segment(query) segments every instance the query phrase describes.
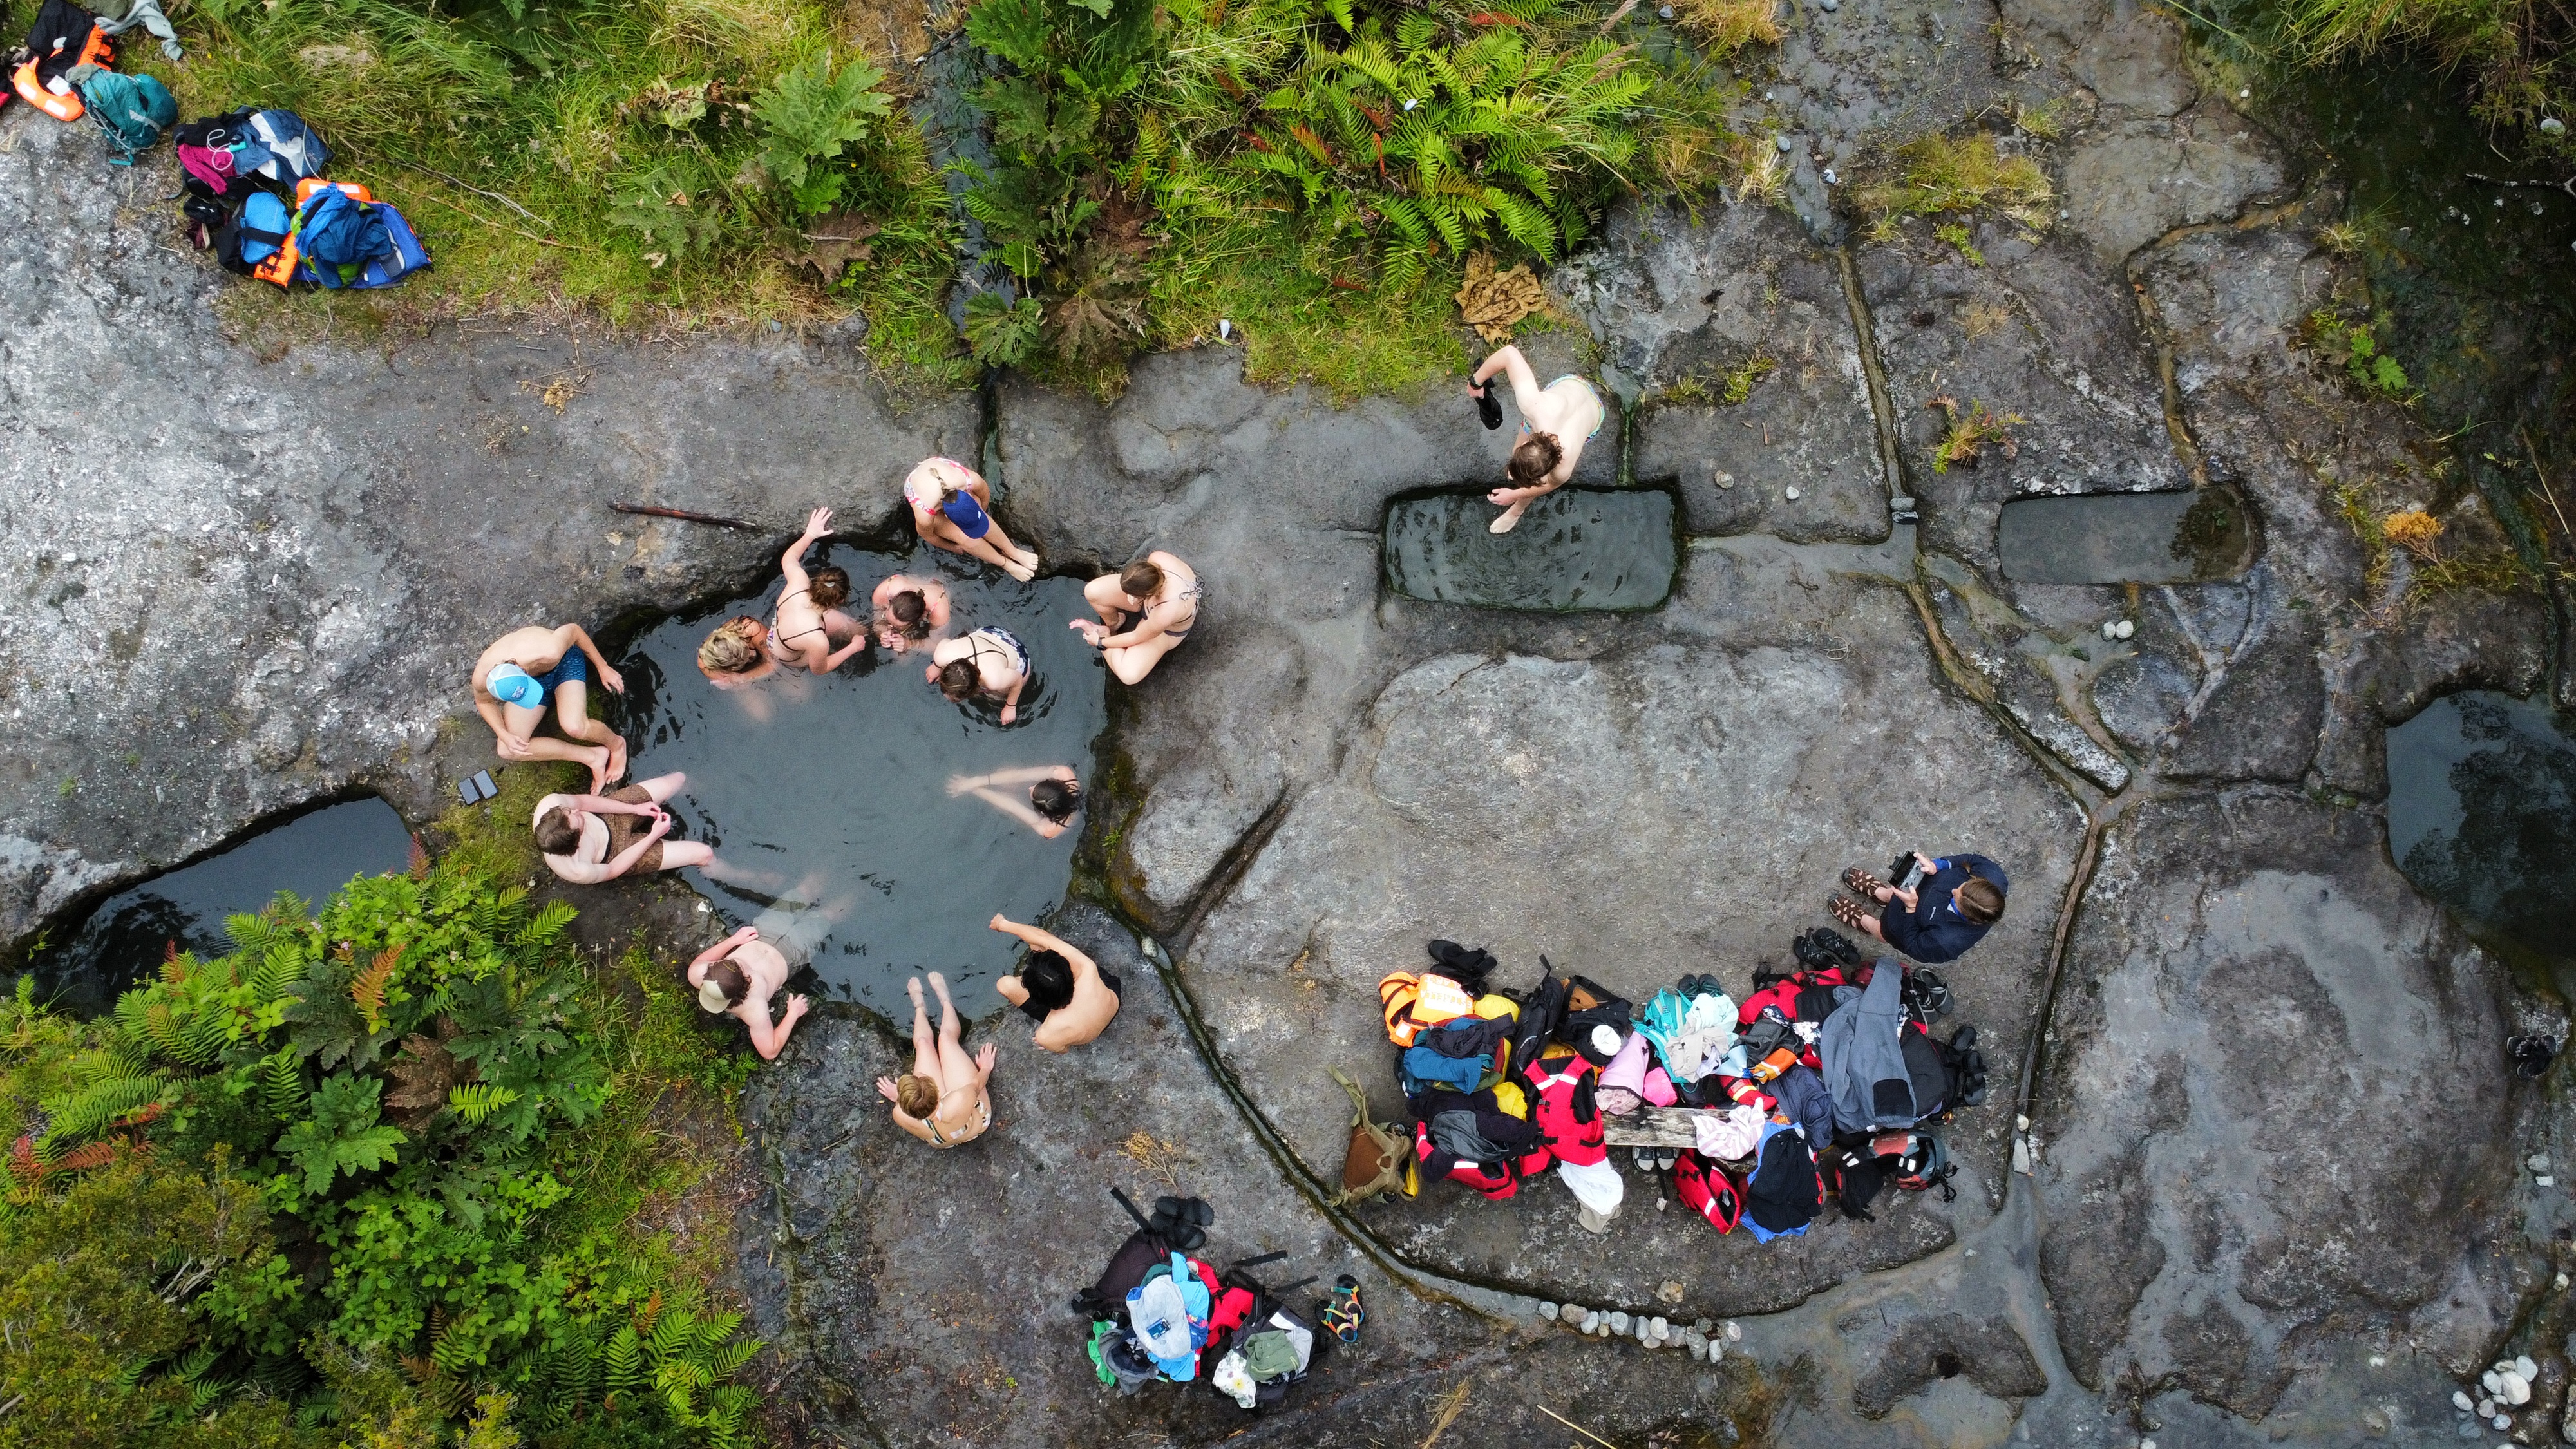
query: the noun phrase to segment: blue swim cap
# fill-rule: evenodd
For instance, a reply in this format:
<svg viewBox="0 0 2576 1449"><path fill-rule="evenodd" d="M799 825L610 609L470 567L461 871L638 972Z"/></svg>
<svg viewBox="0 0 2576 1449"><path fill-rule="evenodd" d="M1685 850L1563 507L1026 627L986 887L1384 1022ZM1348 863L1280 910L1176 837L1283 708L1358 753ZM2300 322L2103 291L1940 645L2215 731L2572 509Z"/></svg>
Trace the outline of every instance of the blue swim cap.
<svg viewBox="0 0 2576 1449"><path fill-rule="evenodd" d="M538 681L514 664L505 662L494 666L487 676L486 689L498 700L505 704L535 709L544 706L544 691Z"/></svg>

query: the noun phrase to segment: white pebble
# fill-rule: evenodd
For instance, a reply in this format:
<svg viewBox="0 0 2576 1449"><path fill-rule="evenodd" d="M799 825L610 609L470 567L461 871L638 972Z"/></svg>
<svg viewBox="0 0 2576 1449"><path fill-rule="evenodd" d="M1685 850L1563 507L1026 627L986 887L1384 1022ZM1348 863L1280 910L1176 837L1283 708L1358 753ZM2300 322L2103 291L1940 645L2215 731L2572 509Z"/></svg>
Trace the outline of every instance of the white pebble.
<svg viewBox="0 0 2576 1449"><path fill-rule="evenodd" d="M2510 1416L2499 1411L2490 1421L2493 1427L2501 1431L2510 1430L2512 1422Z"/></svg>
<svg viewBox="0 0 2576 1449"><path fill-rule="evenodd" d="M2545 117L2539 123L2539 129L2542 133L2553 136L2561 134L2566 130L2565 123L2556 117Z"/></svg>
<svg viewBox="0 0 2576 1449"><path fill-rule="evenodd" d="M2550 1157L2544 1153L2533 1153L2525 1159L2529 1169L2535 1173L2546 1173L2551 1171L2552 1165Z"/></svg>
<svg viewBox="0 0 2576 1449"><path fill-rule="evenodd" d="M1624 1311L1614 1310L1609 1317L1609 1321L1614 1333L1623 1335L1628 1331L1631 1320L1630 1315Z"/></svg>
<svg viewBox="0 0 2576 1449"><path fill-rule="evenodd" d="M2561 1272L2556 1275L2553 1286L2560 1291L2564 1291L2570 1287L2571 1280L2568 1274Z"/></svg>
<svg viewBox="0 0 2576 1449"><path fill-rule="evenodd" d="M1667 1319L1661 1316L1650 1319L1649 1326L1652 1335L1658 1340L1670 1337L1670 1327Z"/></svg>
<svg viewBox="0 0 2576 1449"><path fill-rule="evenodd" d="M2507 1373L2501 1376L2503 1384L2503 1395L2506 1402L2517 1407L2528 1403L2533 1395L2528 1381L2517 1373Z"/></svg>
<svg viewBox="0 0 2576 1449"><path fill-rule="evenodd" d="M1713 480L1720 489L1731 490L1735 485L1734 476L1729 472L1720 470L1713 473Z"/></svg>
<svg viewBox="0 0 2576 1449"><path fill-rule="evenodd" d="M2554 1176L2543 1174L2534 1178L2535 1185L2544 1188L2554 1186Z"/></svg>
<svg viewBox="0 0 2576 1449"><path fill-rule="evenodd" d="M1724 1336L1726 1341L1733 1342L1741 1340L1742 1334L1740 1327L1735 1321L1729 1320L1724 1324Z"/></svg>
<svg viewBox="0 0 2576 1449"><path fill-rule="evenodd" d="M2139 1449L2156 1449L2155 1441L2151 1439L2141 1439Z"/></svg>
<svg viewBox="0 0 2576 1449"><path fill-rule="evenodd" d="M2491 1417L2495 1411L2495 1406L2491 1399L2480 1398L2472 1407L2472 1411L2478 1418L2483 1419Z"/></svg>
<svg viewBox="0 0 2576 1449"><path fill-rule="evenodd" d="M1655 1210L1659 1212L1666 1210L1666 1199L1659 1196L1655 1201Z"/></svg>
<svg viewBox="0 0 2576 1449"><path fill-rule="evenodd" d="M2514 1360L2514 1372L2527 1381L2534 1380L2538 1377L2538 1366L2528 1355L2521 1355Z"/></svg>
<svg viewBox="0 0 2576 1449"><path fill-rule="evenodd" d="M2101 625L2100 633L2105 640L2116 640L2118 636L2118 622L2107 620Z"/></svg>
<svg viewBox="0 0 2576 1449"><path fill-rule="evenodd" d="M1776 137L1776 149L1781 153L1786 154L1794 149L1794 144L1788 136Z"/></svg>
<svg viewBox="0 0 2576 1449"><path fill-rule="evenodd" d="M2133 621L2121 620L2116 624L2116 637L2123 640L2131 638L2135 632L2135 625Z"/></svg>
<svg viewBox="0 0 2576 1449"><path fill-rule="evenodd" d="M2473 1410L2474 1402L2465 1390L2455 1390L2451 1400L2460 1412L2469 1412Z"/></svg>
<svg viewBox="0 0 2576 1449"><path fill-rule="evenodd" d="M1784 496L1788 501L1797 501L1801 496L1799 488L1792 486L1784 489Z"/></svg>
<svg viewBox="0 0 2576 1449"><path fill-rule="evenodd" d="M1552 1320L1557 1318L1559 1313L1559 1305L1553 1303L1543 1302L1538 1307L1538 1316L1544 1319Z"/></svg>
<svg viewBox="0 0 2576 1449"><path fill-rule="evenodd" d="M696 904L696 911L699 913L708 913L711 908L709 903L702 900Z"/></svg>
<svg viewBox="0 0 2576 1449"><path fill-rule="evenodd" d="M2502 1392L2502 1382L2500 1374L2493 1368L2482 1374L2480 1382L2489 1396L2492 1397Z"/></svg>

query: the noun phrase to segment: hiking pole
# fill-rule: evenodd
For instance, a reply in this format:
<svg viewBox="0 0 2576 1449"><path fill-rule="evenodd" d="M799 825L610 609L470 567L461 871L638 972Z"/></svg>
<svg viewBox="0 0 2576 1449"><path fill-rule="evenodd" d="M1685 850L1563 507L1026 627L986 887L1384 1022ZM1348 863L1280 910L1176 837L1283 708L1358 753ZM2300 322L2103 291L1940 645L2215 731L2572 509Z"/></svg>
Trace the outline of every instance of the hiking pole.
<svg viewBox="0 0 2576 1449"><path fill-rule="evenodd" d="M612 502L607 506L613 511L625 514L665 518L719 526L746 531L765 531L758 525L742 520L673 508Z"/></svg>

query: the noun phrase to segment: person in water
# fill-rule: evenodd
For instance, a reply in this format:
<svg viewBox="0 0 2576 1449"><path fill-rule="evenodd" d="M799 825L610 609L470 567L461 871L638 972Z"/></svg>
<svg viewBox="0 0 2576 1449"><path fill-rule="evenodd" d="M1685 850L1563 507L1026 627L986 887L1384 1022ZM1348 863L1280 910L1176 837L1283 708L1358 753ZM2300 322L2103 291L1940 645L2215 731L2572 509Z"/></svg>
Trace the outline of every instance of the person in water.
<svg viewBox="0 0 2576 1449"><path fill-rule="evenodd" d="M935 547L973 557L1001 568L1014 579L1025 582L1033 578L1039 558L1035 552L1017 547L990 514L989 486L979 474L952 460L935 456L920 462L904 482L903 492L921 539Z"/></svg>
<svg viewBox="0 0 2576 1449"><path fill-rule="evenodd" d="M1006 629L991 625L959 638L940 641L933 649L925 675L950 701L962 703L981 694L1002 700L998 721L1005 726L1015 722L1017 701L1027 682L1031 666L1025 647Z"/></svg>
<svg viewBox="0 0 2576 1449"><path fill-rule="evenodd" d="M1044 838L1055 839L1067 830L1072 816L1080 809L1081 789L1076 771L1070 766L1057 765L1004 770L982 775L955 775L947 782L947 793L953 798L970 792L1003 813L1017 819ZM1025 799L1012 793L1012 787L1027 785Z"/></svg>
<svg viewBox="0 0 2576 1449"><path fill-rule="evenodd" d="M1600 431L1606 420L1606 408L1594 386L1574 374L1563 375L1541 390L1526 359L1515 345L1505 345L1489 356L1470 378L1470 396L1485 397L1487 380L1499 371L1507 374L1517 406L1525 422L1506 467L1507 486L1488 493L1488 501L1506 509L1488 528L1502 534L1516 527L1530 502L1556 490L1571 478L1587 442Z"/></svg>
<svg viewBox="0 0 2576 1449"><path fill-rule="evenodd" d="M1097 1039L1118 1012L1123 990L1121 982L1084 953L1039 927L1014 923L997 912L989 923L990 929L1012 935L1027 945L1028 951L1019 971L995 982L1001 995L1039 1024L1033 1039L1038 1047L1059 1053Z"/></svg>
<svg viewBox="0 0 2576 1449"><path fill-rule="evenodd" d="M782 666L826 674L869 644L869 634L858 621L837 607L849 599L850 581L845 571L834 566L805 570L801 557L814 542L830 535L831 509L819 508L810 515L807 528L782 556L783 590L769 622L741 615L719 626L700 646L697 657L702 673L721 689L767 680Z"/></svg>
<svg viewBox="0 0 2576 1449"><path fill-rule="evenodd" d="M496 753L504 760L571 760L590 768L594 793L626 774L628 749L621 735L587 714L587 682L593 675L612 692L623 693L623 677L607 663L591 637L578 623L551 627L529 625L506 634L482 652L471 671L471 696L477 711L494 732ZM535 734L551 699L564 740Z"/></svg>
<svg viewBox="0 0 2576 1449"><path fill-rule="evenodd" d="M569 884L598 884L623 877L696 866L716 875L719 871L712 848L701 842L664 840L674 823L662 804L686 784L685 774L674 772L599 795L547 794L538 800L531 820L536 842L550 870Z"/></svg>
<svg viewBox="0 0 2576 1449"><path fill-rule="evenodd" d="M948 627L952 616L950 594L943 582L897 574L879 582L871 597L873 627L880 643L893 653L907 652L909 645L922 642Z"/></svg>
<svg viewBox="0 0 2576 1449"><path fill-rule="evenodd" d="M795 973L802 969L851 903L847 898L826 904L812 904L821 886L820 876L809 876L790 897L782 897L752 922L698 955L686 968L685 977L703 1009L713 1014L736 1016L748 1027L752 1044L763 1059L775 1059L795 1025L811 1008L803 994L789 994L785 1011L774 1022L769 1003Z"/></svg>
<svg viewBox="0 0 2576 1449"><path fill-rule="evenodd" d="M1102 651L1104 661L1119 681L1131 685L1141 682L1162 658L1182 642L1196 622L1206 586L1189 566L1175 555L1157 549L1117 574L1098 577L1085 586L1085 598L1100 616L1098 621L1074 619L1069 625Z"/></svg>
<svg viewBox="0 0 2576 1449"><path fill-rule="evenodd" d="M899 1079L881 1076L876 1083L881 1094L893 1104L892 1119L898 1126L935 1148L945 1149L977 1137L991 1125L992 1108L987 1087L995 1062L995 1047L987 1041L970 1060L962 1045L959 1019L941 972L931 971L927 977L942 1006L943 1019L934 1037L924 1005L920 978L907 978L907 992L914 1007L913 1043L916 1056L912 1071Z"/></svg>

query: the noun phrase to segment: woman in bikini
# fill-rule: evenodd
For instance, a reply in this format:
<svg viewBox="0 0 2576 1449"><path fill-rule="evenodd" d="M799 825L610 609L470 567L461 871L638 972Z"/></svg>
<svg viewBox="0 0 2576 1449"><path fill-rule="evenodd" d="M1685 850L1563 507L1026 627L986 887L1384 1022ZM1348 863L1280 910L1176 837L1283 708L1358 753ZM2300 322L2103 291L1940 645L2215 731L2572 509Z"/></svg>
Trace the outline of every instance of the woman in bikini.
<svg viewBox="0 0 2576 1449"><path fill-rule="evenodd" d="M1033 578L1039 558L1035 552L1017 547L990 514L989 487L980 475L953 460L934 456L919 463L903 483L903 493L921 539L935 547L973 557L1001 568L1014 579L1025 582Z"/></svg>
<svg viewBox="0 0 2576 1449"><path fill-rule="evenodd" d="M924 1004L920 978L907 978L907 991L915 1010L913 1033L915 1060L912 1071L899 1080L881 1076L876 1083L882 1096L894 1104L891 1115L896 1125L935 1148L945 1149L980 1136L992 1123L992 1107L986 1087L995 1064L995 1047L988 1041L970 1058L962 1046L960 1022L941 972L932 971L927 977L942 1006L942 1020L935 1037Z"/></svg>
<svg viewBox="0 0 2576 1449"><path fill-rule="evenodd" d="M1182 642L1196 622L1206 586L1189 566L1172 553L1156 550L1118 574L1098 577L1085 586L1085 597L1100 616L1100 621L1074 620L1069 625L1102 651L1105 663L1120 681L1131 686L1142 681L1162 658Z"/></svg>
<svg viewBox="0 0 2576 1449"><path fill-rule="evenodd" d="M926 676L952 702L963 703L980 693L1002 700L998 721L1005 726L1015 722L1017 701L1029 678L1030 664L1025 647L1006 629L990 625L959 638L941 641L933 648Z"/></svg>
<svg viewBox="0 0 2576 1449"><path fill-rule="evenodd" d="M1507 373L1517 406L1525 421L1506 468L1507 486L1489 491L1488 501L1506 509L1488 528L1492 533L1506 533L1518 525L1530 502L1559 488L1572 477L1585 445L1606 422L1606 408L1596 390L1582 378L1570 374L1557 378L1542 390L1519 348L1508 344L1490 355L1470 379L1469 394L1482 399L1488 379L1498 371Z"/></svg>
<svg viewBox="0 0 2576 1449"><path fill-rule="evenodd" d="M949 625L952 615L949 592L941 581L898 574L884 579L871 594L872 624L879 641L893 653L906 653L909 644L922 642Z"/></svg>
<svg viewBox="0 0 2576 1449"><path fill-rule="evenodd" d="M807 548L830 533L831 509L818 507L810 516L806 530L786 551L781 560L784 589L769 621L743 615L727 621L703 641L696 657L702 673L721 690L768 680L783 666L827 674L870 643L870 633L838 606L849 598L849 578L844 570L829 566L806 571L801 560Z"/></svg>
<svg viewBox="0 0 2576 1449"><path fill-rule="evenodd" d="M1081 790L1076 771L1068 765L1008 769L981 775L953 775L945 787L951 799L969 793L1033 830L1043 838L1054 839L1062 835L1081 806ZM1012 786L1027 786L1024 796L1012 794Z"/></svg>

